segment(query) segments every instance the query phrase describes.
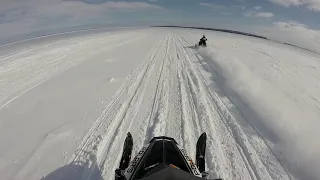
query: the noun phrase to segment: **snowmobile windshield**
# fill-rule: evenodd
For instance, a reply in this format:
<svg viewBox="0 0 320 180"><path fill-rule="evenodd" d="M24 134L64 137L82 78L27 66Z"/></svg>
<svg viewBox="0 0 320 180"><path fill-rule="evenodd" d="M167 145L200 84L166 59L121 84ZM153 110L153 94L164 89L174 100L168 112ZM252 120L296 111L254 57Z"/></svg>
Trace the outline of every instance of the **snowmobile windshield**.
<svg viewBox="0 0 320 180"><path fill-rule="evenodd" d="M134 179L138 179L146 177L156 172L160 171L169 167L179 169L186 172L190 172L187 165L182 156L176 148L178 148L170 141L166 141L158 140L151 144L149 149L146 154L145 157L140 164L137 171L134 176Z"/></svg>

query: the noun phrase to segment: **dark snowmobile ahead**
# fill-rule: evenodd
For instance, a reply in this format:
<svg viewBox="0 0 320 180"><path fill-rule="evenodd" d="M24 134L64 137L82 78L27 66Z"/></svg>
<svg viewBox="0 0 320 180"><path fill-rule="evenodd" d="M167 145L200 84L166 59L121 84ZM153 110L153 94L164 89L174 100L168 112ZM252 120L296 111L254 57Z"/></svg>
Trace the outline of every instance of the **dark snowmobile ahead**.
<svg viewBox="0 0 320 180"><path fill-rule="evenodd" d="M196 147L196 163L194 163L183 148L179 146L173 138L163 136L155 137L146 145L141 149L134 159L130 163L133 145L133 139L130 133L128 133L124 144L122 156L119 167L115 172L115 180L168 180L166 179L175 180L202 180L209 175L205 171L205 160L206 138L206 133L203 133L199 138Z"/></svg>
<svg viewBox="0 0 320 180"><path fill-rule="evenodd" d="M204 34L203 36L200 40L198 44L197 43L196 47L202 46L205 47L207 46L206 40L207 42L207 39Z"/></svg>

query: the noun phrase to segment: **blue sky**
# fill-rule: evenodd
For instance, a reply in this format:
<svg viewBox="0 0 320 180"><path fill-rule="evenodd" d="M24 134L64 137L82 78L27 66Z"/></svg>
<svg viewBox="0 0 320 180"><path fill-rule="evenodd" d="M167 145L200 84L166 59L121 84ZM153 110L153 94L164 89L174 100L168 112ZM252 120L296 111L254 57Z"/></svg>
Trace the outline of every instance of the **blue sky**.
<svg viewBox="0 0 320 180"><path fill-rule="evenodd" d="M207 27L224 28L253 32L263 35L271 35L275 32L295 33L304 34L310 38L308 34L319 37L320 21L320 0L122 0L120 1L98 0L1 0L0 5L0 39L3 38L13 37L29 33L46 30L58 30L62 31L71 27L78 26L84 26L88 27L101 24L107 27L117 26L152 25L170 24L203 26Z"/></svg>

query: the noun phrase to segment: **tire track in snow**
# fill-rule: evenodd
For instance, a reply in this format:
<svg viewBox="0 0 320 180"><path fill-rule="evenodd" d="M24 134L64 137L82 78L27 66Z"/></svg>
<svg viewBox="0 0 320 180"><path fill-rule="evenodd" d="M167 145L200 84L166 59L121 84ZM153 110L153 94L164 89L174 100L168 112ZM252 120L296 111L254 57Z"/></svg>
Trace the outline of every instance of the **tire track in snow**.
<svg viewBox="0 0 320 180"><path fill-rule="evenodd" d="M145 139L144 143L148 143L151 138L157 136L162 136L164 135L175 138L178 143L182 144L182 140L183 136L182 132L182 119L180 93L177 75L177 71L176 60L173 54L175 49L174 45L175 39L175 34L169 34L169 36L164 56L161 62L161 65L159 69L159 75L156 87L155 93L152 104L152 108L149 117L148 116L149 121Z"/></svg>
<svg viewBox="0 0 320 180"><path fill-rule="evenodd" d="M151 65L151 66L148 65L142 74L138 79L137 85L131 88L135 89L131 97L125 102L121 106L117 114L110 124L106 130L107 133L104 136L103 140L100 145L104 148L98 149L97 156L99 158L103 158L102 162L98 164L103 166L101 170L106 174L110 174L111 171L114 166L113 164L105 163L106 162L114 162L109 160L110 158L114 160L114 157L109 155L110 152L120 152L122 148L120 144L124 142L119 143L119 139L123 139L125 133L130 127L134 119L138 109L140 105L141 100L146 89L145 83L149 81L150 74L155 66ZM116 146L119 148L115 151Z"/></svg>
<svg viewBox="0 0 320 180"><path fill-rule="evenodd" d="M163 73L165 66L168 53L168 52L170 41L169 36L167 39L167 44L164 57L161 62L160 68L159 71L159 75L156 86L155 94L153 100L152 106L149 117L148 118L148 123L146 132L145 136L145 140L144 144L148 143L151 138L158 135L163 135L166 127L165 120L160 120L159 107L162 103L158 102L160 101L160 97L162 93L163 88L159 87L162 85L163 81Z"/></svg>
<svg viewBox="0 0 320 180"><path fill-rule="evenodd" d="M176 51L176 34L172 34L172 41L168 58L167 73L167 79L166 80L167 84L164 84L163 89L166 89L166 87L170 87L164 92L167 92L169 99L168 103L166 108L168 113L166 119L168 125L166 131L165 135L174 138L179 144L183 145L184 129L182 112L181 95L181 91L179 87L178 70L178 60L176 55L175 57Z"/></svg>
<svg viewBox="0 0 320 180"><path fill-rule="evenodd" d="M158 48L149 61L146 65L146 70L143 74L143 76L135 88L134 94L128 102L123 104L122 106L125 105L126 107L124 114L121 108L118 111L117 115L122 114L121 122L117 122L118 118L112 119L112 122L116 122L120 124L115 128L109 128L112 129L117 129L115 132L109 133L109 130L105 136L107 139L111 135L114 137L105 141L109 144L102 143L103 151L103 155L101 156L105 159L100 163L102 173L103 171L103 176L108 176L105 178L109 178L108 174L109 175L113 173L115 169L114 164L106 163L104 162L115 162L113 161L119 162L121 158L121 153L117 154L117 158L115 159L114 155L110 155L109 153L113 152L121 152L122 150L123 141L126 136L126 132L128 132L134 122L135 118L138 113L140 106L145 94L151 76L153 72L154 66L153 62L160 49L162 46L165 39L164 39ZM129 122L123 122L127 120Z"/></svg>
<svg viewBox="0 0 320 180"><path fill-rule="evenodd" d="M148 84L149 78L153 68L152 61L156 56L165 39L164 38L160 44L150 57L142 65L129 75L124 83L116 93L107 107L91 128L76 152L70 162L83 162L90 161L89 157L91 152L97 154L98 164L101 168L107 170L103 173L113 173L115 172L110 172L114 165L110 168L107 163L103 163L111 156L107 153L119 146L122 150L122 140L125 138L126 130L130 129L134 118L129 118L137 112L143 96L146 90L146 84ZM111 155L113 161L120 159L121 154L116 157ZM133 111L132 106L137 105ZM123 128L121 133L118 128ZM121 127L124 123L127 127Z"/></svg>
<svg viewBox="0 0 320 180"><path fill-rule="evenodd" d="M146 135L148 130L148 124L150 124L150 120L151 120L150 116L152 111L154 97L156 93L157 87L158 82L156 81L158 80L161 73L162 61L166 51L167 47L165 44L168 44L169 36L169 35L164 33L164 37L161 42L159 47L157 49L153 55L152 54L148 60L149 62L153 64L156 70L154 70L151 76L151 81L147 84L147 88L148 90L144 95L143 101L138 113L134 121L133 126L127 131L130 131L134 138L134 142L135 146L133 148L133 154L137 153L144 144L149 139Z"/></svg>
<svg viewBox="0 0 320 180"><path fill-rule="evenodd" d="M191 157L195 157L196 147L196 141L199 136L201 129L200 131L199 127L196 122L198 122L197 115L196 117L194 109L194 105L191 101L190 103L190 98L188 90L189 85L187 81L186 82L184 77L185 73L186 68L181 58L182 56L178 50L177 43L176 41L174 47L176 54L177 60L176 65L177 63L177 78L179 86L178 87L180 93L181 115L181 131L183 135L182 140L183 140L183 144L181 145L189 152L187 153L191 155Z"/></svg>

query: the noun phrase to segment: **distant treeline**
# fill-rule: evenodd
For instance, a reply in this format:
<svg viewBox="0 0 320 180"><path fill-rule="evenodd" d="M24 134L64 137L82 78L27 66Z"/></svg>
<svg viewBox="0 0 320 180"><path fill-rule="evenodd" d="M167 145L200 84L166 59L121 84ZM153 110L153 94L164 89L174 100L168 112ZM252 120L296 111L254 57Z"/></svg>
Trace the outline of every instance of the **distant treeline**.
<svg viewBox="0 0 320 180"><path fill-rule="evenodd" d="M297 46L293 44L288 43L284 43L284 44L298 48L311 52L318 54L320 54L316 52L308 49L306 48L302 48L304 47Z"/></svg>
<svg viewBox="0 0 320 180"><path fill-rule="evenodd" d="M238 31L223 29L210 28L198 27L194 27L178 26L151 26L154 27L169 27L184 28L199 29L208 30L217 31L230 33L243 35L248 36L264 39L268 39L266 37L253 34L249 33L242 32Z"/></svg>

